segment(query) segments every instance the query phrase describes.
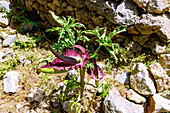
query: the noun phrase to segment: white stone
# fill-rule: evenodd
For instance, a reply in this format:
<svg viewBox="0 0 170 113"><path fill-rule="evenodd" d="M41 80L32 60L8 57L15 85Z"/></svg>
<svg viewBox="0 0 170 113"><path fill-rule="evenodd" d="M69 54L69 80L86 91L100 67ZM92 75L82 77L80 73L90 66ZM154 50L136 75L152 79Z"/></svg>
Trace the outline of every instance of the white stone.
<svg viewBox="0 0 170 113"><path fill-rule="evenodd" d="M22 106L21 104L17 104L16 107L16 111L19 111Z"/></svg>
<svg viewBox="0 0 170 113"><path fill-rule="evenodd" d="M28 101L31 102L35 101L40 102L43 98L43 94L40 88L36 87L33 89L31 89L31 93L27 96Z"/></svg>
<svg viewBox="0 0 170 113"><path fill-rule="evenodd" d="M0 31L1 36L4 38L5 38L9 35L7 33L2 31L1 33Z"/></svg>
<svg viewBox="0 0 170 113"><path fill-rule="evenodd" d="M115 78L115 80L116 80L120 83L125 85L128 84L129 84L130 73L128 72L122 72L118 74L117 74Z"/></svg>
<svg viewBox="0 0 170 113"><path fill-rule="evenodd" d="M166 41L164 42L169 43L170 41L170 30L169 29L170 21L169 16L170 18L170 13L168 14L164 14L161 16L157 16L159 20L163 21L162 22L162 26L161 29L156 32L158 36L159 36L161 40Z"/></svg>
<svg viewBox="0 0 170 113"><path fill-rule="evenodd" d="M158 94L155 94L151 97L150 98L149 104L150 103L149 107L150 105L149 109L149 113L156 113L169 112L170 110L170 100L167 99L163 97Z"/></svg>
<svg viewBox="0 0 170 113"><path fill-rule="evenodd" d="M135 102L136 103L145 103L146 101L146 99L140 95L135 92L135 91L131 89L127 91L127 98L130 100Z"/></svg>
<svg viewBox="0 0 170 113"><path fill-rule="evenodd" d="M16 35L8 35L7 37L3 42L3 46L8 46L13 43L16 39L17 38Z"/></svg>
<svg viewBox="0 0 170 113"><path fill-rule="evenodd" d="M149 1L150 0L132 0L140 7L144 7L142 8L146 7Z"/></svg>
<svg viewBox="0 0 170 113"><path fill-rule="evenodd" d="M0 26L5 27L7 27L9 23L8 18L4 17L6 15L2 13L0 13Z"/></svg>
<svg viewBox="0 0 170 113"><path fill-rule="evenodd" d="M15 93L17 90L19 86L18 84L19 80L18 81L19 73L15 71L9 71L11 72L7 72L4 76L3 80L4 88L4 92L7 93L12 92L10 93Z"/></svg>
<svg viewBox="0 0 170 113"><path fill-rule="evenodd" d="M169 89L170 87L170 78L167 74L165 70L163 69L159 63L155 63L151 65L148 67L148 68L151 73L153 76L157 85L157 90L158 92L162 91L166 89Z"/></svg>
<svg viewBox="0 0 170 113"><path fill-rule="evenodd" d="M150 0L147 7L147 11L150 13L164 13L164 12L169 10L170 4L169 2L168 4L168 0Z"/></svg>
<svg viewBox="0 0 170 113"><path fill-rule="evenodd" d="M161 66L165 69L170 69L170 54L161 54L159 59Z"/></svg>
<svg viewBox="0 0 170 113"><path fill-rule="evenodd" d="M6 11L9 12L10 10L10 2L4 1L6 0L1 0L0 3L0 13L2 10L2 12Z"/></svg>
<svg viewBox="0 0 170 113"><path fill-rule="evenodd" d="M77 112L75 111L77 110L71 109L71 106L69 104L72 102L70 101L64 101L62 104L62 106L65 112L66 111L68 113L79 113ZM79 103L78 103L79 105L81 104ZM77 109L74 107L73 107L73 108Z"/></svg>
<svg viewBox="0 0 170 113"><path fill-rule="evenodd" d="M132 73L130 77L130 83L131 83L130 85L132 89L136 91L140 94L145 95L152 95L156 93L156 89L155 88L154 83L150 77L149 73L146 66L142 63L138 63L134 65L132 69Z"/></svg>
<svg viewBox="0 0 170 113"><path fill-rule="evenodd" d="M130 25L134 24L137 19L137 17L138 13L137 8L133 2L129 0L125 0L120 4L118 5L116 11L114 19L116 25L117 24L125 24Z"/></svg>
<svg viewBox="0 0 170 113"><path fill-rule="evenodd" d="M103 103L103 105L104 113L144 113L144 109L142 105L138 105L131 102L125 99L121 96L117 95L113 95L109 93L105 99Z"/></svg>

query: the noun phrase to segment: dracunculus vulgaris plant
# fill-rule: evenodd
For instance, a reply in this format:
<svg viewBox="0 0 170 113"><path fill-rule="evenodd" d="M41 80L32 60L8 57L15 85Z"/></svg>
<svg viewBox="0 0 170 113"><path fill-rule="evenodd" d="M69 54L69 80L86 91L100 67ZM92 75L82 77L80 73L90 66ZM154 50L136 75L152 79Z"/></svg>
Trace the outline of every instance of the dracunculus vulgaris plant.
<svg viewBox="0 0 170 113"><path fill-rule="evenodd" d="M84 83L85 73L86 71L87 73L91 78L96 80L96 87L98 87L97 85L98 83L103 77L104 76L102 70L98 65L94 66L95 68L88 66L87 65L89 61L93 64L95 65L94 59L91 59L88 52L82 46L78 45L74 45L73 47L78 49L68 49L62 52L64 53L60 54L56 51L53 50L47 42L47 44L52 53L57 57L51 62L48 62L47 64L43 66L39 69L41 72L48 73L60 73L65 72L69 70L76 69L80 69L80 75L81 89L80 98L83 98L83 94L85 82ZM99 78L98 74L102 75Z"/></svg>

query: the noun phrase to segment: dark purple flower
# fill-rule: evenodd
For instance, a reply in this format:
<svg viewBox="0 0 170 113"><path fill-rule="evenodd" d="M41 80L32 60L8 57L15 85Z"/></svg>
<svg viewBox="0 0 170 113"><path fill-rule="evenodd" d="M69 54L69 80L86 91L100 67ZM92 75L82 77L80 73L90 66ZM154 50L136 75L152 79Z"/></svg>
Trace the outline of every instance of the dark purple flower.
<svg viewBox="0 0 170 113"><path fill-rule="evenodd" d="M83 46L77 45L73 46L81 51L77 51L74 49L70 49L63 51L63 54L61 55L55 51L50 47L48 43L47 44L48 46L52 52L57 58L56 58L51 62L48 63L40 68L39 70L46 73L61 73L67 71L71 69L71 70L74 69L79 69L77 68L83 69L86 65L88 60L89 60L94 64L95 64L93 59L90 59L89 53L82 47ZM96 80L99 81L103 78L104 75L103 74L102 70L98 65L96 70L95 68L94 71L91 67L87 68L87 73L91 78ZM96 77L99 76L98 78ZM97 72L98 70L98 74Z"/></svg>
<svg viewBox="0 0 170 113"><path fill-rule="evenodd" d="M91 59L90 58L89 54L88 53L83 47L79 45L75 45L74 47L79 49L81 51L79 52L73 49L69 49L64 52L61 56L63 57L63 56L68 58L72 58L74 61L74 58L77 62L75 63L69 62L64 59L58 58L58 57L53 60L53 62L49 62L48 64L41 67L42 68L53 68L57 70L64 70L68 71L70 69L76 69L81 68L79 69L85 68L83 67L87 64L87 60ZM50 49L51 51L51 48Z"/></svg>
<svg viewBox="0 0 170 113"><path fill-rule="evenodd" d="M97 70L95 67L93 71L93 68L89 67L88 69L87 67L87 73L91 78L97 80L95 81L100 81L104 76L104 75L101 68L97 65ZM89 60L94 64L95 64L94 60L92 59ZM97 73L97 71L98 71L98 72Z"/></svg>

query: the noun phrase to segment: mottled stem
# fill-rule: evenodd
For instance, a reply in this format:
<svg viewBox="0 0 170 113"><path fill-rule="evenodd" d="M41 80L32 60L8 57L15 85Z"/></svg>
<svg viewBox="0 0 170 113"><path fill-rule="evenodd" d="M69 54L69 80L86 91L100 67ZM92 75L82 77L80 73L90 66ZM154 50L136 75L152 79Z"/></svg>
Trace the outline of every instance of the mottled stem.
<svg viewBox="0 0 170 113"><path fill-rule="evenodd" d="M81 93L80 98L83 98L83 95L85 83L84 81L85 75L85 69L81 69L80 71L81 81ZM82 99L81 102L81 104L83 104L83 100L85 99Z"/></svg>

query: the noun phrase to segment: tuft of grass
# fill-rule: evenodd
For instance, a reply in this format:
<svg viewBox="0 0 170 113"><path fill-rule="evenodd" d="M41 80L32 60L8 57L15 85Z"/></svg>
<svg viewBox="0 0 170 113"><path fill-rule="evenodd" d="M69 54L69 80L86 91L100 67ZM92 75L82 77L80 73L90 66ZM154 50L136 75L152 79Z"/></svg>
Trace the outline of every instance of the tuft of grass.
<svg viewBox="0 0 170 113"><path fill-rule="evenodd" d="M0 79L2 79L5 74L9 71L15 69L15 68L19 63L18 57L14 56L16 57L10 57L4 62L0 62L0 70L1 68L0 75Z"/></svg>

